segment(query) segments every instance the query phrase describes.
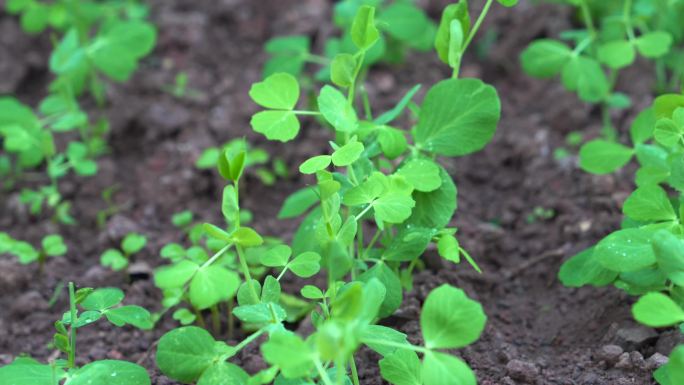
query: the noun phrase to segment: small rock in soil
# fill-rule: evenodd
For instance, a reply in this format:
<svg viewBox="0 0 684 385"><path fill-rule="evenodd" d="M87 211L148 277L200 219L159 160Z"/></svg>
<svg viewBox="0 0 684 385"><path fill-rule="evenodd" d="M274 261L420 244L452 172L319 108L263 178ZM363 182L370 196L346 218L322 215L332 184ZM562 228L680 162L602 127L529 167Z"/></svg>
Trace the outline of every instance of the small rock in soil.
<svg viewBox="0 0 684 385"><path fill-rule="evenodd" d="M191 114L185 107L166 102L154 104L143 116L141 123L150 139L157 139L170 136L178 132L181 128L189 123L191 118Z"/></svg>
<svg viewBox="0 0 684 385"><path fill-rule="evenodd" d="M668 357L660 353L657 352L654 354L646 360L646 365L648 370L654 370L659 368L664 365L668 363Z"/></svg>
<svg viewBox="0 0 684 385"><path fill-rule="evenodd" d="M629 353L624 352L626 353L621 354L615 366L617 368L626 369L630 369L632 366L629 354Z"/></svg>
<svg viewBox="0 0 684 385"><path fill-rule="evenodd" d="M139 228L137 224L126 216L118 214L110 218L110 219L107 223L106 234L110 241L114 242L118 242L122 239L129 233L134 232L138 232Z"/></svg>
<svg viewBox="0 0 684 385"><path fill-rule="evenodd" d="M17 318L23 318L32 313L48 309L48 304L38 291L29 291L15 299L10 308L10 314Z"/></svg>
<svg viewBox="0 0 684 385"><path fill-rule="evenodd" d="M622 328L617 331L616 336L616 343L621 346L626 350L638 350L649 342L653 342L658 336L654 329L639 325L638 326Z"/></svg>
<svg viewBox="0 0 684 385"><path fill-rule="evenodd" d="M606 345L601 348L597 354L598 360L604 361L610 365L615 365L615 364L623 353L624 351L621 346L615 345Z"/></svg>
<svg viewBox="0 0 684 385"><path fill-rule="evenodd" d="M663 355L669 356L672 351L674 347L680 344L684 344L684 335L677 330L671 330L666 332L662 333L657 342L655 348L657 352Z"/></svg>
<svg viewBox="0 0 684 385"><path fill-rule="evenodd" d="M525 383L531 384L535 383L539 375L539 368L532 363L527 362L520 360L515 359L508 362L506 366L507 372L510 377L515 380L522 381Z"/></svg>

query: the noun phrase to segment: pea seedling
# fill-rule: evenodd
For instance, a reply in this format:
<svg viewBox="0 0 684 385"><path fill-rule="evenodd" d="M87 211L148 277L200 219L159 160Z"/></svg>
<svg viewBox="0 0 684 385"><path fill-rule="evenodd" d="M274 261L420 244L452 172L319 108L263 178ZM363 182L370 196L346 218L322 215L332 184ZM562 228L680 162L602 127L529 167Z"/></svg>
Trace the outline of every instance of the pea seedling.
<svg viewBox="0 0 684 385"><path fill-rule="evenodd" d="M403 300L401 275L410 276L430 243L436 244L440 256L457 264L462 256L480 270L455 237L456 229L447 227L456 209L456 185L437 160L437 156L461 156L480 150L493 136L500 114L500 102L494 88L477 79L458 79L461 56L476 33L493 1L489 1L471 29L465 1L446 8L434 43L441 58L453 68L453 78L439 82L428 90L418 112L418 123L412 131L390 126L402 113L420 87L414 87L393 109L376 117L365 107L363 118L355 109L359 95L368 107L359 78L366 57L381 40L373 6L359 6L346 32L354 47L353 52L334 55L331 70L332 85L323 85L316 99L317 110L299 110L300 84L292 74L277 72L251 87L250 97L265 110L256 113L251 120L252 129L272 140L287 142L299 135L300 119L313 115L335 135L328 152L308 159L298 167L302 174L314 176L315 183L287 198L279 215L285 219L306 215L290 246L279 241L270 244L256 230L241 223L240 194L247 156L245 151L221 151L217 163L220 175L229 182L223 191L222 210L228 227L205 224L203 229L219 250L205 262L190 261L179 253L179 262L154 274L157 284L200 290L214 303L232 294L238 302L231 312L251 334L235 346L224 344L199 327L185 326L167 333L158 343L157 362L163 374L185 383L212 384L227 378L239 384L285 383L339 385L360 383L354 355L364 345L383 356L379 364L383 378L394 384L476 384L475 374L463 361L445 353L444 349L462 348L477 340L487 320L481 306L459 289L444 284L430 293L424 303L420 319L424 345L408 344L405 334L375 323L397 311ZM327 289L308 284L302 290L315 331L306 337L288 331L282 323L291 316L290 300L282 291L280 280L290 274L302 279L312 277L325 271ZM228 361L246 346L267 335L260 352L270 367L252 376ZM239 275L220 270L220 260L227 258L236 262ZM261 267L262 279L255 273L255 262Z"/></svg>
<svg viewBox="0 0 684 385"><path fill-rule="evenodd" d="M60 235L47 235L41 241L41 247L37 249L27 242L14 239L6 233L0 231L0 254L6 254L14 255L21 264L29 264L37 261L39 265L39 271L42 272L46 261L48 257L56 257L65 255L68 247L64 244L63 239Z"/></svg>
<svg viewBox="0 0 684 385"><path fill-rule="evenodd" d="M128 325L145 330L152 328L150 313L142 307L135 305L118 305L125 299L122 291L114 288L92 289L82 289L75 291L74 284L69 282L69 299L70 309L54 324L56 331L51 344L62 353L67 355L67 359L57 359L45 365L29 357L18 357L10 364L0 368L0 383L18 385L75 385L96 384L123 385L150 385L150 380L146 370L142 367L131 362L116 360L101 360L88 363L80 367L76 366L76 342L77 330L104 318L114 325L120 327ZM83 311L79 312L79 306Z"/></svg>
<svg viewBox="0 0 684 385"><path fill-rule="evenodd" d="M684 106L684 95L666 94L655 99L653 105L639 114L630 128L632 147L600 139L588 142L580 151L580 167L593 174L607 174L623 167L635 156L640 166L636 173L636 188L625 201L622 210L625 218L621 229L610 234L593 247L580 253L564 263L558 276L566 286L576 287L586 285L601 286L612 284L630 294L642 296L633 308L633 314L638 321L649 326L660 327L683 324L684 320L684 275L684 242L682 238L683 208L681 201L684 190ZM674 354L673 364L657 372L656 377L661 384L676 384L684 375L684 368L677 361L682 352L680 348Z"/></svg>
<svg viewBox="0 0 684 385"><path fill-rule="evenodd" d="M129 265L131 256L136 253L137 253L143 249L147 243L147 239L145 236L135 233L129 233L122 239L120 249L116 249L112 248L108 249L101 255L100 260L101 266L108 267L115 271L124 271Z"/></svg>
<svg viewBox="0 0 684 385"><path fill-rule="evenodd" d="M571 45L558 40L546 38L534 41L521 55L523 70L535 78L553 78L560 75L562 83L567 90L577 93L580 99L587 102L601 104L603 115L604 136L610 140L616 137L610 114L611 108L624 109L631 105L630 97L615 90L620 71L632 65L639 55L654 62L660 91L677 90L681 81L682 68L676 63L681 63L684 36L678 23L684 13L684 5L646 0L595 1L583 0L562 0L576 7L586 28L579 30L567 31L561 34L561 39L571 41Z"/></svg>

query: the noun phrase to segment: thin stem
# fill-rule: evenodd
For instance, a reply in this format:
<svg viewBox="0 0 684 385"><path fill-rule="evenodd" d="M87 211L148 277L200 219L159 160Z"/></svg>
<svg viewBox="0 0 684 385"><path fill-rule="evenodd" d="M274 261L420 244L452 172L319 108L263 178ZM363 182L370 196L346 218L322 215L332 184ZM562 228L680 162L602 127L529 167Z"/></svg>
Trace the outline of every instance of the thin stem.
<svg viewBox="0 0 684 385"><path fill-rule="evenodd" d="M76 326L75 328L77 314L75 298L75 291L73 282L69 282L68 286L69 288L70 317L70 326L69 331L70 347L68 357L68 368L75 368L75 360L76 338Z"/></svg>
<svg viewBox="0 0 684 385"><path fill-rule="evenodd" d="M362 85L361 84L360 89L362 96L363 104L366 120L372 121L373 120L372 111L368 94L366 88Z"/></svg>
<svg viewBox="0 0 684 385"><path fill-rule="evenodd" d="M360 385L358 374L358 373L355 362L354 355L352 354L350 358L350 366L351 368L353 385Z"/></svg>
<svg viewBox="0 0 684 385"><path fill-rule="evenodd" d="M597 33L591 13L588 4L586 0L581 0L580 3L581 10L586 24L592 38L592 40L596 37Z"/></svg>
<svg viewBox="0 0 684 385"><path fill-rule="evenodd" d="M260 300L258 295L254 287L253 281L242 248L240 245L236 245L236 249L243 274L247 282L249 289L254 301L258 303Z"/></svg>
<svg viewBox="0 0 684 385"><path fill-rule="evenodd" d="M212 326L215 337L216 336L220 335L221 329L220 321L220 317L218 307L218 305L215 305L211 307L211 312Z"/></svg>
<svg viewBox="0 0 684 385"><path fill-rule="evenodd" d="M228 244L221 249L216 253L200 267L200 269L204 268L210 265L217 259L225 253L233 244Z"/></svg>
<svg viewBox="0 0 684 385"><path fill-rule="evenodd" d="M227 303L226 308L227 308L227 312L228 334L228 339L232 339L233 338L234 330L234 316L232 312L234 304L234 300L232 297Z"/></svg>
<svg viewBox="0 0 684 385"><path fill-rule="evenodd" d="M630 41L635 41L635 36L630 13L631 13L632 4L632 0L625 0L624 4L623 13L623 22L625 23L625 27L627 35Z"/></svg>
<svg viewBox="0 0 684 385"><path fill-rule="evenodd" d="M355 220L358 221L363 217L363 215L367 213L373 206L372 202L368 204L359 214L354 217Z"/></svg>
<svg viewBox="0 0 684 385"><path fill-rule="evenodd" d="M375 244L379 239L383 231L377 230L370 242L369 244L363 253L363 257L365 257L370 251Z"/></svg>
<svg viewBox="0 0 684 385"><path fill-rule="evenodd" d="M309 54L304 57L304 60L309 62L318 64L326 66L330 64L331 60L329 58L322 56L313 54Z"/></svg>
<svg viewBox="0 0 684 385"><path fill-rule="evenodd" d="M325 371L325 370L319 358L318 357L314 357L314 363L318 373L321 378L321 379L325 385L334 385L333 383Z"/></svg>
<svg viewBox="0 0 684 385"><path fill-rule="evenodd" d="M291 112L298 115L322 115L322 113L317 111L298 110L292 110Z"/></svg>
<svg viewBox="0 0 684 385"><path fill-rule="evenodd" d="M461 51L461 53L464 53L473 39L484 20L494 0L487 0L487 1L480 14L476 22L471 30Z"/></svg>
<svg viewBox="0 0 684 385"><path fill-rule="evenodd" d="M194 314L195 312L196 319L198 323L202 328L206 329L206 325L203 317L200 310L193 306Z"/></svg>
<svg viewBox="0 0 684 385"><path fill-rule="evenodd" d="M350 105L353 105L354 103L355 92L357 79L363 64L365 57L365 51L360 51L359 55L358 53L357 64L353 76L352 84L349 86L348 97L348 101Z"/></svg>
<svg viewBox="0 0 684 385"><path fill-rule="evenodd" d="M266 328L261 328L246 338L233 348L232 354L234 354L240 351L241 350L260 336L266 331Z"/></svg>

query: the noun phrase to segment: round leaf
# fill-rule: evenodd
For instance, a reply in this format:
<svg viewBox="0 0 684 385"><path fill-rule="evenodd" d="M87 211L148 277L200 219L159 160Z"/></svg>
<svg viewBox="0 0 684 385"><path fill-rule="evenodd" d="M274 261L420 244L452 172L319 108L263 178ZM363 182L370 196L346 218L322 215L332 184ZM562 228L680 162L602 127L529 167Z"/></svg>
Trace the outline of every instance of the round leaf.
<svg viewBox="0 0 684 385"><path fill-rule="evenodd" d="M428 349L451 348L459 348L470 344L477 340L484 329L486 321L486 316L480 304L468 298L463 290L447 285L442 285L430 293L424 303L420 318L420 322L425 344Z"/></svg>

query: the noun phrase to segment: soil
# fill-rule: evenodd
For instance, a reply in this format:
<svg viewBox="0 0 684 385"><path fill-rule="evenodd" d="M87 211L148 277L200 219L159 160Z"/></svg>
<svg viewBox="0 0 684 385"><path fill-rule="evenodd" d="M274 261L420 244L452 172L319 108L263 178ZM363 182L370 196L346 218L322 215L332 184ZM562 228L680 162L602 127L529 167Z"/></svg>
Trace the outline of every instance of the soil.
<svg viewBox="0 0 684 385"><path fill-rule="evenodd" d="M220 222L220 180L214 172L196 170L194 162L203 149L242 136L284 159L294 175L269 188L248 175L248 194L244 194L244 205L254 212L254 226L263 233L289 239L298 223L273 219L286 195L310 181L295 175L298 163L324 148L327 134L313 124L306 124L294 146L267 142L249 130L249 118L256 108L246 95L251 83L259 81L265 40L276 35L306 34L314 38L314 49L320 52L322 41L336 30L329 24L332 3L324 0L286 0L276 1L220 0L205 2L186 0L153 0L151 16L160 29L155 53L146 60L131 82L109 86L108 105L103 114L111 121L110 152L99 160L100 172L93 178L66 178L60 186L80 223L76 226L58 226L46 216L32 217L18 201L18 190L0 193L0 230L35 243L46 233L58 232L64 235L70 251L66 257L49 259L44 275L5 256L0 261L0 365L25 352L43 360L57 355L49 346L53 323L67 307L63 291L53 305L48 302L60 284L73 279L81 286L117 286L127 293L126 301L158 311L160 296L150 277L151 269L162 263L157 253L161 246L182 236L169 222L173 212L190 209L202 220ZM419 341L418 310L428 291L444 282L456 285L483 304L489 317L486 331L478 342L457 352L476 370L480 385L508 384L572 385L652 384L653 353L669 354L677 333L637 328L628 311L633 300L614 288L565 289L555 277L562 261L600 239L619 224L621 203L631 189L631 172L599 177L579 171L574 156L557 162L552 151L564 144L564 136L573 131L598 136L601 121L598 111L582 103L555 81L532 80L520 70L518 55L533 38L555 35L573 24L573 17L564 7L523 2L511 10L496 6L484 26L498 34L492 47L477 46L485 55L467 55L462 75L480 77L497 88L503 102L503 116L495 138L482 153L444 162L459 186L459 208L455 220L462 242L486 272L478 276L467 265L449 266L428 254L428 268L417 275L415 289L407 294L402 308L386 322L408 333L412 341ZM49 76L46 66L50 43L47 33L30 38L21 31L15 17L0 14L0 94L13 94L33 106L43 95ZM178 325L167 315L152 333L97 324L79 334L79 360L115 358L139 362L149 370L155 384L176 384L155 370L154 345L161 334ZM377 111L389 107L415 83L429 85L449 75L447 69L431 54L412 54L404 65L380 65L369 73L368 88ZM139 272L130 280L98 266L99 253L115 244L129 231L141 231L151 240L136 260ZM651 98L643 64L620 77L619 88L632 96L634 108L613 116L621 132L626 132L630 120ZM180 71L185 71L199 97L179 100L161 90ZM100 193L109 186L118 186L114 199L121 209L102 229L95 226L96 213L106 207ZM359 358L362 385L382 384L373 352L363 350ZM252 373L262 366L256 347L250 347L234 360ZM446 1L418 1L436 18ZM554 210L551 218L528 219L536 207Z"/></svg>

